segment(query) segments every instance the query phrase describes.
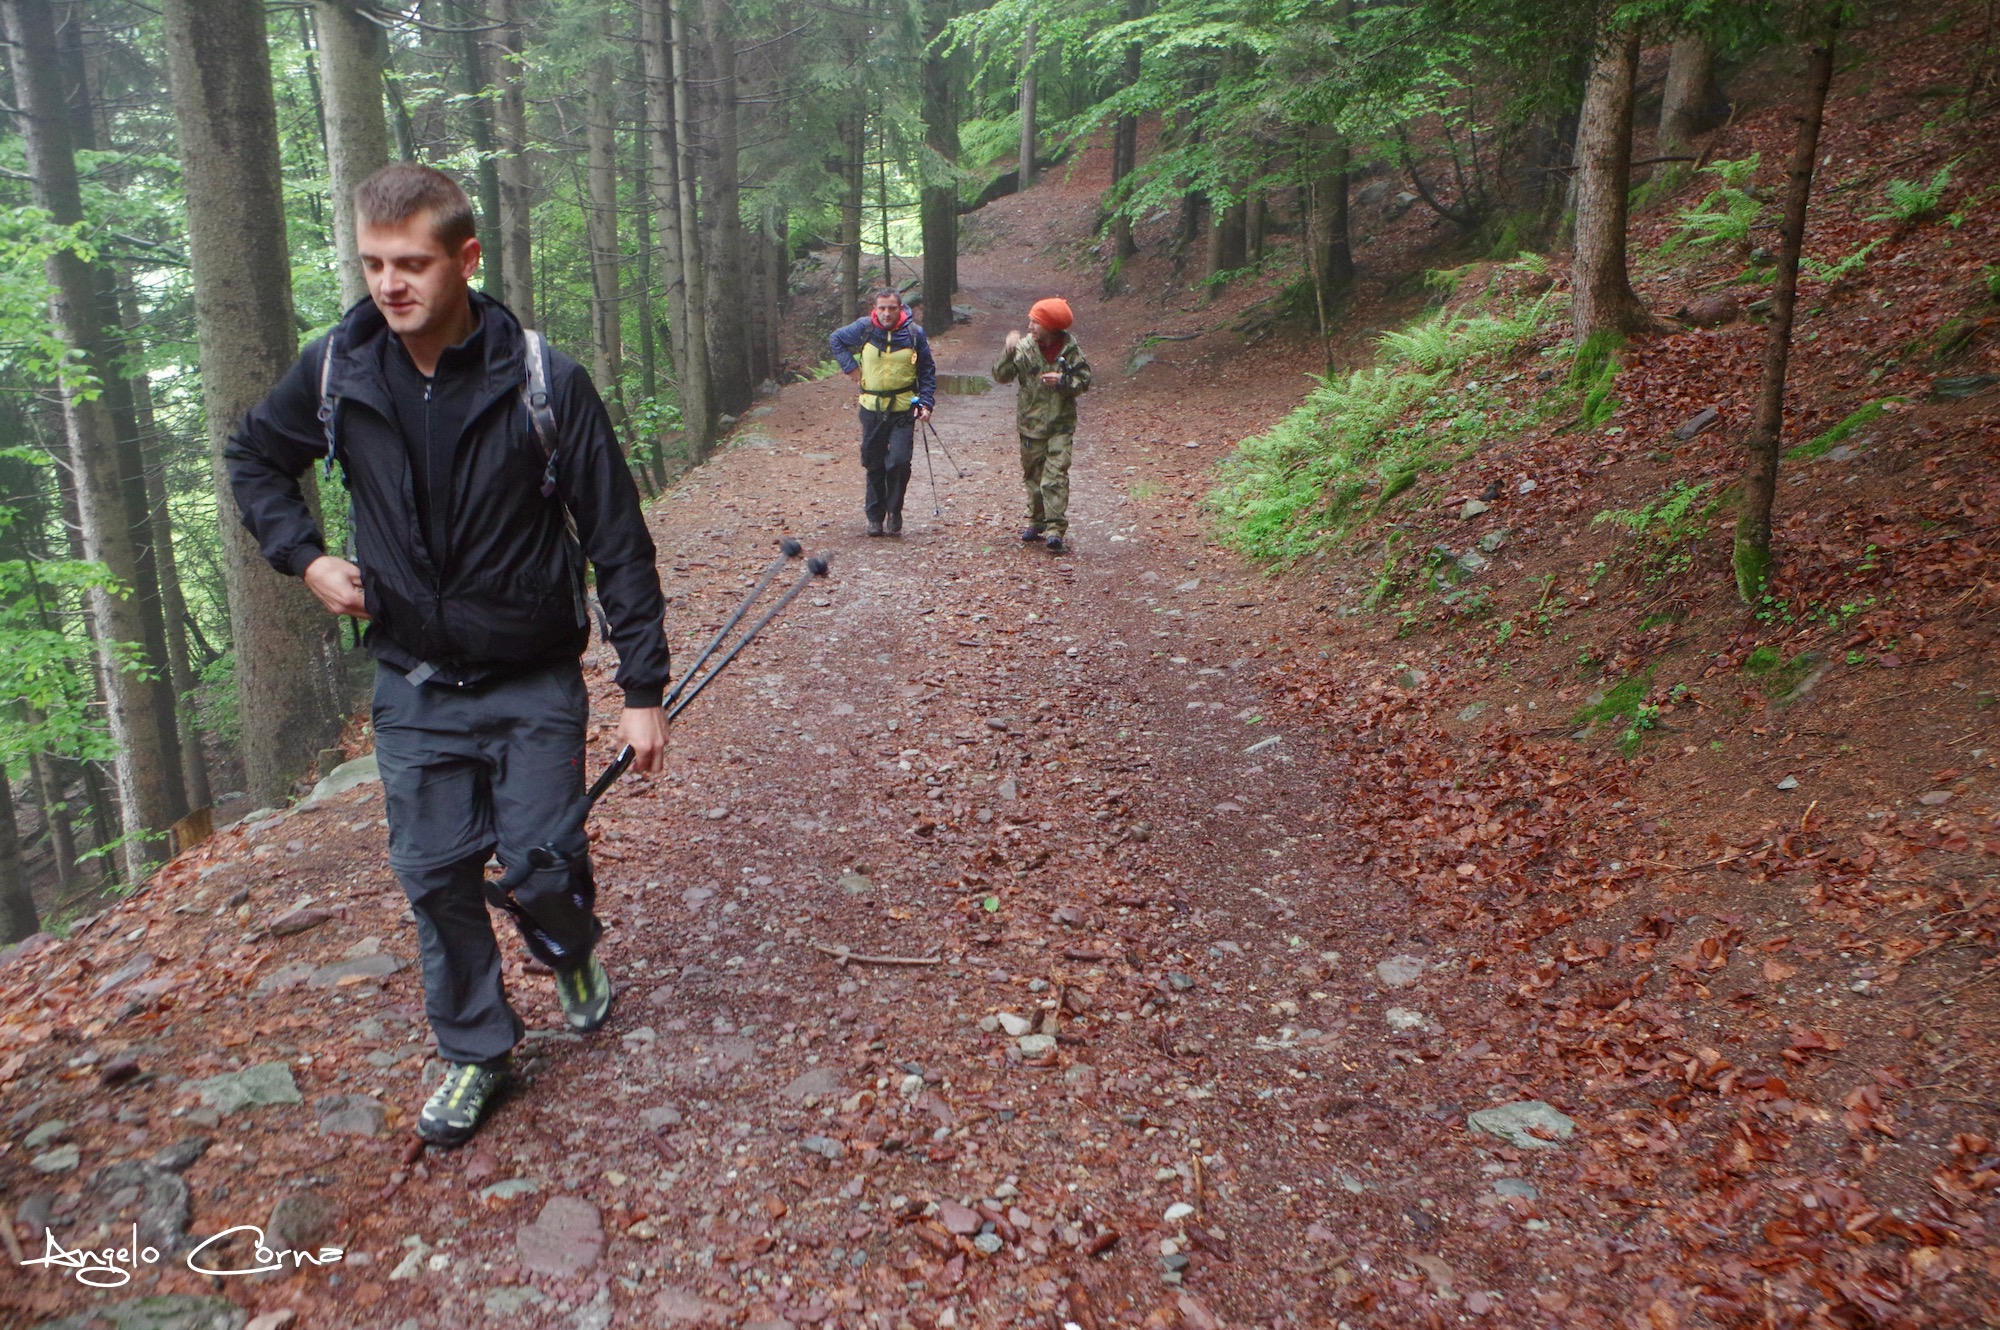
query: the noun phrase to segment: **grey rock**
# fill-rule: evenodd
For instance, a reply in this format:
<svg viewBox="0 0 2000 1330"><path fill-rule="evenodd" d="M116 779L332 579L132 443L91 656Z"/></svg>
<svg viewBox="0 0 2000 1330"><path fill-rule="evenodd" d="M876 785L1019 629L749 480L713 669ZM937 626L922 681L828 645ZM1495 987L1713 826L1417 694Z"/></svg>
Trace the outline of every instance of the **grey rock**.
<svg viewBox="0 0 2000 1330"><path fill-rule="evenodd" d="M1169 986L1175 991L1183 992L1192 990L1196 986L1196 982L1191 976L1178 972L1169 972L1168 977Z"/></svg>
<svg viewBox="0 0 2000 1330"><path fill-rule="evenodd" d="M1493 1185L1493 1191L1499 1196L1523 1199L1531 1201L1539 1199L1538 1189L1529 1181L1518 1178L1504 1177L1496 1180Z"/></svg>
<svg viewBox="0 0 2000 1330"><path fill-rule="evenodd" d="M997 797L1004 802L1013 802L1019 799L1019 784L1013 776L1008 776L1001 781L996 790Z"/></svg>
<svg viewBox="0 0 2000 1330"><path fill-rule="evenodd" d="M23 1141L24 1148L33 1151L54 1140L68 1128L69 1124L65 1119L51 1119L42 1123L29 1132Z"/></svg>
<svg viewBox="0 0 2000 1330"><path fill-rule="evenodd" d="M1800 783L1796 777L1788 775L1776 783L1776 790L1789 792L1799 788Z"/></svg>
<svg viewBox="0 0 2000 1330"><path fill-rule="evenodd" d="M1057 1040L1053 1035L1039 1034L1031 1034L1020 1037L1017 1041L1016 1046L1024 1057L1038 1057L1054 1050L1057 1046Z"/></svg>
<svg viewBox="0 0 2000 1330"><path fill-rule="evenodd" d="M1932 397L1941 400L1958 400L1970 397L2000 382L2000 374L1987 374L1944 377L1933 380L1931 393Z"/></svg>
<svg viewBox="0 0 2000 1330"><path fill-rule="evenodd" d="M1531 478L1523 478L1517 485L1517 494L1524 495L1534 492L1538 487L1538 482Z"/></svg>
<svg viewBox="0 0 2000 1330"><path fill-rule="evenodd" d="M107 1200L114 1229L129 1221L136 1225L140 1241L170 1253L179 1249L191 1219L191 1195L182 1178L144 1163L128 1160L101 1169L91 1180L91 1191Z"/></svg>
<svg viewBox="0 0 2000 1330"><path fill-rule="evenodd" d="M1354 196L1354 205L1358 207L1372 207L1384 201L1389 195L1390 185L1388 181L1378 179L1362 187Z"/></svg>
<svg viewBox="0 0 2000 1330"><path fill-rule="evenodd" d="M349 1134L371 1136L380 1134L386 1123L387 1109L378 1099L362 1094L338 1094L321 1098L316 1105L322 1131L331 1134Z"/></svg>
<svg viewBox="0 0 2000 1330"><path fill-rule="evenodd" d="M200 1094L206 1106L222 1114L233 1113L247 1108L274 1105L295 1105L303 1102L288 1065L283 1062L274 1061L256 1065L239 1072L227 1073L191 1083L191 1087Z"/></svg>
<svg viewBox="0 0 2000 1330"><path fill-rule="evenodd" d="M1457 569L1466 574L1474 574L1484 570L1491 562L1476 550L1469 550L1458 557L1455 563Z"/></svg>
<svg viewBox="0 0 2000 1330"><path fill-rule="evenodd" d="M287 1192L276 1201L265 1226L267 1244L274 1250L282 1249L298 1251L315 1250L332 1236L336 1217L334 1205L318 1192L303 1188Z"/></svg>
<svg viewBox="0 0 2000 1330"><path fill-rule="evenodd" d="M546 1301L546 1296L531 1286L506 1285L489 1290L484 1297L483 1304L488 1314L495 1316L518 1316L529 1308Z"/></svg>
<svg viewBox="0 0 2000 1330"><path fill-rule="evenodd" d="M1427 672L1413 667L1406 667L1399 670L1394 677L1395 684L1404 691L1413 692L1428 682L1429 676Z"/></svg>
<svg viewBox="0 0 2000 1330"><path fill-rule="evenodd" d="M332 911L321 908L308 907L289 911L272 920L267 927L269 932L275 936L289 936L304 932L328 921L333 918Z"/></svg>
<svg viewBox="0 0 2000 1330"><path fill-rule="evenodd" d="M838 879L838 885L851 896L865 896L873 893L874 885L870 878L860 873L849 872L841 875Z"/></svg>
<svg viewBox="0 0 2000 1330"><path fill-rule="evenodd" d="M1477 543L1478 549L1488 554L1495 553L1506 545L1511 533L1506 527L1486 533L1480 537Z"/></svg>
<svg viewBox="0 0 2000 1330"><path fill-rule="evenodd" d="M727 1314L727 1309L683 1289L670 1287L662 1290L653 1302L651 1323L669 1326L716 1324Z"/></svg>
<svg viewBox="0 0 2000 1330"><path fill-rule="evenodd" d="M995 1018L1001 1030L1009 1037L1018 1038L1031 1033L1034 1024L1030 1019L1011 1012L1000 1012Z"/></svg>
<svg viewBox="0 0 2000 1330"><path fill-rule="evenodd" d="M1575 1130L1575 1121L1545 1102L1534 1100L1504 1104L1470 1114L1467 1120L1468 1128L1497 1137L1518 1148L1531 1149L1550 1149L1569 1139ZM1532 1133L1538 1129L1556 1139L1547 1139Z"/></svg>
<svg viewBox="0 0 2000 1330"><path fill-rule="evenodd" d="M1392 1029L1400 1031L1421 1030L1428 1024L1427 1018L1420 1012L1405 1008L1392 1006L1385 1010L1385 1020Z"/></svg>
<svg viewBox="0 0 2000 1330"><path fill-rule="evenodd" d="M565 1195L550 1198L534 1223L520 1229L516 1241L523 1268L533 1272L566 1279L594 1266L603 1252L604 1236L598 1209L583 1198Z"/></svg>
<svg viewBox="0 0 2000 1330"><path fill-rule="evenodd" d="M248 1314L225 1297L182 1294L146 1296L94 1307L75 1316L42 1322L36 1330L244 1330Z"/></svg>
<svg viewBox="0 0 2000 1330"><path fill-rule="evenodd" d="M1457 719L1466 722L1476 721L1484 712L1489 705L1483 701L1470 704L1457 713Z"/></svg>
<svg viewBox="0 0 2000 1330"><path fill-rule="evenodd" d="M542 1183L536 1180L524 1178L512 1178L493 1183L481 1189L480 1194L482 1200L509 1201L521 1196L536 1193L542 1189Z"/></svg>
<svg viewBox="0 0 2000 1330"><path fill-rule="evenodd" d="M980 1251L988 1255L996 1255L1002 1250L1004 1243L997 1233L982 1233L972 1239L974 1246Z"/></svg>
<svg viewBox="0 0 2000 1330"><path fill-rule="evenodd" d="M1466 501L1460 511L1460 520L1468 520L1490 511L1491 504L1483 500L1475 498Z"/></svg>
<svg viewBox="0 0 2000 1330"><path fill-rule="evenodd" d="M137 954L116 970L99 981L93 988L92 997L101 997L150 970L157 961L153 954L141 952Z"/></svg>
<svg viewBox="0 0 2000 1330"><path fill-rule="evenodd" d="M1716 407L1710 406L1703 409L1676 428L1675 435L1677 439L1684 442L1692 439L1715 425L1719 419L1719 412Z"/></svg>
<svg viewBox="0 0 2000 1330"><path fill-rule="evenodd" d="M958 1236L970 1236L978 1232L982 1226L982 1221L977 1212L959 1203L947 1200L940 1202L937 1217L949 1233Z"/></svg>
<svg viewBox="0 0 2000 1330"><path fill-rule="evenodd" d="M659 1105L641 1111L640 1121L647 1129L656 1131L681 1125L683 1117L678 1109L667 1105Z"/></svg>
<svg viewBox="0 0 2000 1330"><path fill-rule="evenodd" d="M844 1156L847 1148L840 1141L821 1135L807 1135L800 1143L800 1149L819 1155L829 1160L836 1160Z"/></svg>
<svg viewBox="0 0 2000 1330"><path fill-rule="evenodd" d="M1414 985L1428 969L1428 963L1421 958L1400 953L1379 963L1375 968L1376 978L1386 987L1401 989Z"/></svg>
<svg viewBox="0 0 2000 1330"><path fill-rule="evenodd" d="M807 1070L788 1083L780 1092L780 1096L795 1103L801 1103L808 1097L825 1096L837 1093L841 1088L841 1082L837 1073L829 1067L816 1067Z"/></svg>
<svg viewBox="0 0 2000 1330"><path fill-rule="evenodd" d="M1863 454L1865 450L1864 445L1855 443L1841 443L1828 450L1823 456L1823 460L1829 462L1844 462L1849 461Z"/></svg>
<svg viewBox="0 0 2000 1330"><path fill-rule="evenodd" d="M280 967L261 978L253 989L253 996L261 997L302 987L308 982L317 967L310 962L294 961Z"/></svg>
<svg viewBox="0 0 2000 1330"><path fill-rule="evenodd" d="M380 784L381 778L375 753L338 765L323 779L317 783L301 807L309 807L367 784Z"/></svg>
<svg viewBox="0 0 2000 1330"><path fill-rule="evenodd" d="M205 1154L213 1142L207 1137L189 1137L165 1148L153 1156L151 1163L154 1168L171 1173L183 1172Z"/></svg>
<svg viewBox="0 0 2000 1330"><path fill-rule="evenodd" d="M1393 220L1397 219L1404 215L1420 199L1417 195L1408 191L1404 191L1395 195L1390 201L1386 213L1388 219Z"/></svg>
<svg viewBox="0 0 2000 1330"><path fill-rule="evenodd" d="M1675 316L1695 327L1709 329L1725 326L1741 316L1741 306L1735 297L1726 293L1713 293L1698 298L1678 310Z"/></svg>
<svg viewBox="0 0 2000 1330"><path fill-rule="evenodd" d="M78 1167L80 1160L80 1148L75 1144L67 1144L31 1158L30 1167L38 1173L51 1174L71 1171Z"/></svg>
<svg viewBox="0 0 2000 1330"><path fill-rule="evenodd" d="M405 965L401 959L387 953L376 953L330 963L314 969L306 980L308 987L323 988L339 986L343 980L381 979L400 971Z"/></svg>

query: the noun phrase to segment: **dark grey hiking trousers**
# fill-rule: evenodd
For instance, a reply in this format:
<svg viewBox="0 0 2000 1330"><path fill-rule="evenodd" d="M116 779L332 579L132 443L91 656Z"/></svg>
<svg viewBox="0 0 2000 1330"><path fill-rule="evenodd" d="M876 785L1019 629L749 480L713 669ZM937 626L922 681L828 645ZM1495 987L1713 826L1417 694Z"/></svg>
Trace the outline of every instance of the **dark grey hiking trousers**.
<svg viewBox="0 0 2000 1330"><path fill-rule="evenodd" d="M503 989L500 952L482 888L485 863L497 851L503 863L522 864L532 848L551 843L572 859L585 859L584 761L588 698L579 663L569 662L527 675L466 687L410 683L401 671L378 665L372 711L378 760L387 804L391 864L412 906L418 930L427 1014L443 1058L456 1062L484 1062L506 1054L525 1032Z"/></svg>

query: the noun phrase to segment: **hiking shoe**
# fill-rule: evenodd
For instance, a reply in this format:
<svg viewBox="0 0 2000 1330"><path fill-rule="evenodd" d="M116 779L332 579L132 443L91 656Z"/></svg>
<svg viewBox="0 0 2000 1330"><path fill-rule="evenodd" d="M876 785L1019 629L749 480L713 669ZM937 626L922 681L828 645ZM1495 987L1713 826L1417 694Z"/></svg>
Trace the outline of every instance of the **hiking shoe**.
<svg viewBox="0 0 2000 1330"><path fill-rule="evenodd" d="M449 1148L461 1145L472 1137L503 1093L509 1081L509 1059L503 1058L491 1063L449 1063L443 1080L421 1110L417 1124L418 1135L429 1144Z"/></svg>
<svg viewBox="0 0 2000 1330"><path fill-rule="evenodd" d="M1041 543L1044 539L1044 533L1038 528L1032 526L1022 530L1019 537L1024 543Z"/></svg>
<svg viewBox="0 0 2000 1330"><path fill-rule="evenodd" d="M1051 533L1046 538L1045 543L1048 550L1054 553L1061 553L1065 551L1066 545L1064 537L1059 534Z"/></svg>
<svg viewBox="0 0 2000 1330"><path fill-rule="evenodd" d="M609 1015L614 994L613 984L601 963L593 956L576 968L557 969L556 988L566 1023L571 1029L581 1033L589 1033L601 1027Z"/></svg>
<svg viewBox="0 0 2000 1330"><path fill-rule="evenodd" d="M878 537L884 535L884 531L883 522L872 519L868 522L866 535L870 537Z"/></svg>
<svg viewBox="0 0 2000 1330"><path fill-rule="evenodd" d="M891 537L900 536L903 528L902 514L898 511L887 515L884 522L884 534Z"/></svg>

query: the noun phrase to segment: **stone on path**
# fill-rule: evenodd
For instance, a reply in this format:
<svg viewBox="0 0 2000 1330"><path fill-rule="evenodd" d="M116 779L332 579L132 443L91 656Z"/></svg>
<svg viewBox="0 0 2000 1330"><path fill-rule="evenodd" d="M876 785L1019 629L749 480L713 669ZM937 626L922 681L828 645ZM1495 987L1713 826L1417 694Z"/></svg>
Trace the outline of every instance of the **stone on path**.
<svg viewBox="0 0 2000 1330"><path fill-rule="evenodd" d="M1556 1148L1558 1142L1569 1140L1575 1129L1575 1121L1545 1102L1537 1100L1511 1103L1471 1113L1467 1120L1468 1127L1499 1138L1519 1148L1534 1149ZM1537 1129L1553 1139L1534 1134Z"/></svg>
<svg viewBox="0 0 2000 1330"><path fill-rule="evenodd" d="M360 758L340 764L316 785L300 807L309 807L366 784L379 784L381 780L376 755L371 753Z"/></svg>
<svg viewBox="0 0 2000 1330"><path fill-rule="evenodd" d="M387 953L374 953L323 965L313 970L307 978L307 985L314 988L338 987L346 983L385 978L401 970L405 964L402 960Z"/></svg>
<svg viewBox="0 0 2000 1330"><path fill-rule="evenodd" d="M605 1237L597 1208L582 1198L564 1195L551 1198L533 1223L523 1227L516 1236L523 1267L533 1272L566 1279L594 1266L602 1252Z"/></svg>
<svg viewBox="0 0 2000 1330"><path fill-rule="evenodd" d="M780 1091L780 1097L795 1103L802 1103L808 1098L825 1096L837 1093L841 1088L841 1082L837 1073L828 1067L814 1067L796 1077Z"/></svg>
<svg viewBox="0 0 2000 1330"><path fill-rule="evenodd" d="M331 1134L378 1135L386 1124L387 1109L379 1100L363 1094L337 1094L321 1098L316 1104L322 1131Z"/></svg>
<svg viewBox="0 0 2000 1330"><path fill-rule="evenodd" d="M255 1065L238 1072L227 1073L194 1082L191 1087L199 1093L207 1106L223 1114L233 1113L250 1107L299 1104L303 1101L287 1063L274 1061Z"/></svg>
<svg viewBox="0 0 2000 1330"><path fill-rule="evenodd" d="M245 1330L247 1317L244 1311L226 1297L183 1294L169 1294L140 1297L98 1306L74 1316L39 1323L35 1330L103 1330L108 1326L120 1330Z"/></svg>
<svg viewBox="0 0 2000 1330"><path fill-rule="evenodd" d="M960 1236L969 1236L978 1232L982 1225L982 1218L972 1209L952 1201L940 1202L938 1217L949 1233Z"/></svg>
<svg viewBox="0 0 2000 1330"><path fill-rule="evenodd" d="M665 1288L654 1301L655 1323L668 1326L722 1324L727 1315L727 1309L680 1288Z"/></svg>
<svg viewBox="0 0 2000 1330"><path fill-rule="evenodd" d="M1399 953L1379 963L1375 968L1376 977L1384 986L1397 989L1411 987L1419 980L1428 967L1427 962L1421 958Z"/></svg>

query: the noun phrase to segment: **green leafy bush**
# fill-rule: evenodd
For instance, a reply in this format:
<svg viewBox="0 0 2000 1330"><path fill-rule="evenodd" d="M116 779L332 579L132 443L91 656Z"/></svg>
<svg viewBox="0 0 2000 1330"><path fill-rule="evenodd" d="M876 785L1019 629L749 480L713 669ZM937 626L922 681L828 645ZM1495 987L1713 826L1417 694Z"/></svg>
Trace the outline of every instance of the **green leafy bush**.
<svg viewBox="0 0 2000 1330"><path fill-rule="evenodd" d="M1869 215L1869 220L1886 221L1908 224L1923 220L1936 212L1951 181L1955 160L1939 168L1927 183L1898 179L1891 180L1885 190L1886 208Z"/></svg>
<svg viewBox="0 0 2000 1330"><path fill-rule="evenodd" d="M1798 445L1786 452L1786 460L1807 460L1821 456L1882 415L1890 403L1905 400L1898 397L1889 397L1868 402L1835 425L1809 441Z"/></svg>
<svg viewBox="0 0 2000 1330"><path fill-rule="evenodd" d="M1694 562L1696 542L1707 533L1709 521L1721 507L1720 501L1710 497L1711 484L1677 481L1650 503L1636 510L1605 510L1593 516L1592 527L1610 524L1625 529L1635 537L1636 550L1646 582L1653 583L1687 570Z"/></svg>
<svg viewBox="0 0 2000 1330"><path fill-rule="evenodd" d="M1867 256L1887 238L1877 238L1841 259L1828 263L1806 256L1801 259L1801 268L1806 276L1830 284L1837 283L1864 270Z"/></svg>
<svg viewBox="0 0 2000 1330"><path fill-rule="evenodd" d="M1702 246L1721 244L1747 248L1751 232L1765 204L1747 189L1761 161L1761 153L1734 161L1718 160L1701 169L1703 173L1715 176L1722 182L1693 209L1683 210L1679 215L1681 230L1672 244L1689 243Z"/></svg>
<svg viewBox="0 0 2000 1330"><path fill-rule="evenodd" d="M1642 745L1644 733L1657 727L1661 707L1647 702L1655 667L1649 667L1645 672L1628 677L1604 692L1599 700L1587 704L1574 715L1573 722L1585 726L1609 725L1624 722L1618 741L1621 751L1628 757L1636 754Z"/></svg>

